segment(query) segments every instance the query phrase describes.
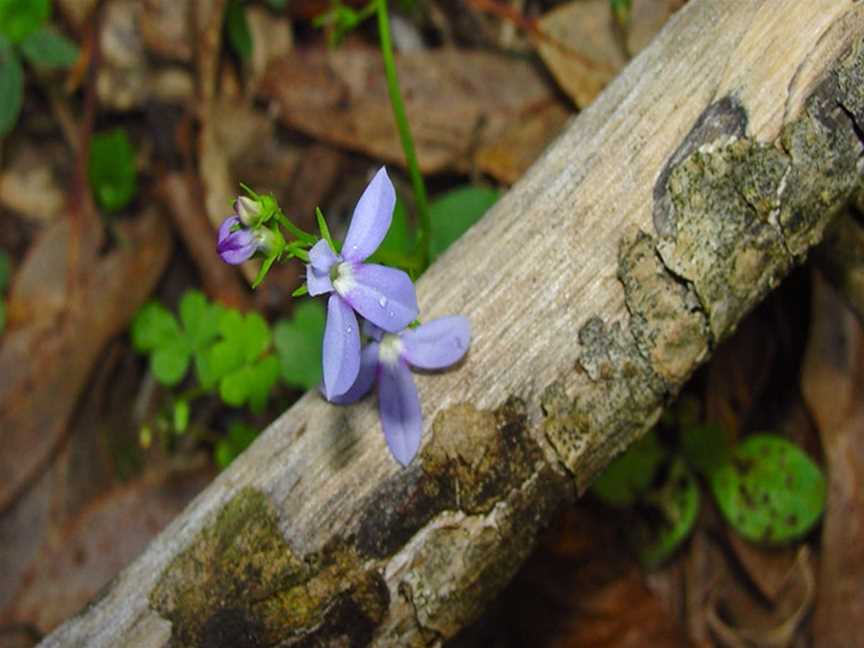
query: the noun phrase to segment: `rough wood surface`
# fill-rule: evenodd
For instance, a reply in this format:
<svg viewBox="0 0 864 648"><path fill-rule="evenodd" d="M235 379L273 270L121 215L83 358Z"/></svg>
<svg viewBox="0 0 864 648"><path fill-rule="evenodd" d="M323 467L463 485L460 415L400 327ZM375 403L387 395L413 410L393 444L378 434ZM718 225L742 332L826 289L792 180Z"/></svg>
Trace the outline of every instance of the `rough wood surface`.
<svg viewBox="0 0 864 648"><path fill-rule="evenodd" d="M537 529L616 453L655 421L663 405L711 350L807 251L859 181L860 144L853 121L864 119L864 16L861 5L850 0L692 0L587 111L581 114L519 183L420 280L417 290L423 319L459 312L471 318L474 332L470 354L458 368L442 375L417 377L425 420L423 449L411 467L402 470L388 457L372 400L349 408L333 407L311 392L280 418L224 473L92 605L45 640L44 646L135 646L425 645L440 643L471 621L506 582L532 547Z"/></svg>

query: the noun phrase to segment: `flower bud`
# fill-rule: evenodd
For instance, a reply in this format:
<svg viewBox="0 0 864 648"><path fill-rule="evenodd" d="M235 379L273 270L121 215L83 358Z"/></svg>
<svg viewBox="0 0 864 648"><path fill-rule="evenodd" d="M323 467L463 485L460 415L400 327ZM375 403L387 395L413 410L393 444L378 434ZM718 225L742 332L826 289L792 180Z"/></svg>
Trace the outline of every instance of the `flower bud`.
<svg viewBox="0 0 864 648"><path fill-rule="evenodd" d="M261 206L258 201L246 196L240 196L235 200L234 209L237 216L245 227L253 227L258 224L261 211Z"/></svg>

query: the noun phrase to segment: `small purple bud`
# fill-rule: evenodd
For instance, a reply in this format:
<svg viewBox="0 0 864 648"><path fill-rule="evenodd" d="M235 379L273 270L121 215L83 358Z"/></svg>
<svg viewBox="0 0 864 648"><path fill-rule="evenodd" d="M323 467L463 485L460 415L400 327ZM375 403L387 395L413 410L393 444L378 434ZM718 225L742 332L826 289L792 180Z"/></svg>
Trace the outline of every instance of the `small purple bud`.
<svg viewBox="0 0 864 648"><path fill-rule="evenodd" d="M242 263L253 256L259 246L259 241L252 231L240 227L240 219L236 216L231 216L225 220L219 229L217 244L218 253L224 262L234 265Z"/></svg>
<svg viewBox="0 0 864 648"><path fill-rule="evenodd" d="M258 222L261 212L261 206L259 202L246 196L240 196L235 200L234 205L235 214L237 215L243 225L247 227L254 227Z"/></svg>

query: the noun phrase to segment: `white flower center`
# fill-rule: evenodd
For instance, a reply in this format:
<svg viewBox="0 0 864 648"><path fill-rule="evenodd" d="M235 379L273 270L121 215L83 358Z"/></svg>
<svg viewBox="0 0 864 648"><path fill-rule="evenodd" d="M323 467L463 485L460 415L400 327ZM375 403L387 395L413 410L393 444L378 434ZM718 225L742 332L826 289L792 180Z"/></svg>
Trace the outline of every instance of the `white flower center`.
<svg viewBox="0 0 864 648"><path fill-rule="evenodd" d="M385 334L382 338L379 348L379 362L386 365L391 366L395 365L399 360L402 354L404 346L398 335L394 334Z"/></svg>
<svg viewBox="0 0 864 648"><path fill-rule="evenodd" d="M342 262L334 266L332 274L333 277L332 282L333 286L337 293L343 296L352 290L357 285L350 262Z"/></svg>

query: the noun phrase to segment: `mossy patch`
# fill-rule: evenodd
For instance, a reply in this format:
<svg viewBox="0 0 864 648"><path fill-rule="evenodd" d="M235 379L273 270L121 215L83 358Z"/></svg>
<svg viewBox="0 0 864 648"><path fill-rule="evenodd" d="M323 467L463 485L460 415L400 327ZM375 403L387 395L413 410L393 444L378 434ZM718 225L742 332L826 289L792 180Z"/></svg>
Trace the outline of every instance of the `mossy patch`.
<svg viewBox="0 0 864 648"><path fill-rule="evenodd" d="M263 493L253 488L245 488L226 504L186 551L176 557L164 572L149 598L151 607L172 622L172 645L195 647L219 646L258 647L278 646L289 636L302 643L353 631L341 622L350 617L356 630L369 636L387 609L389 597L382 578L376 571L363 571L354 552L341 548L304 558L296 556L279 532L276 511Z"/></svg>

